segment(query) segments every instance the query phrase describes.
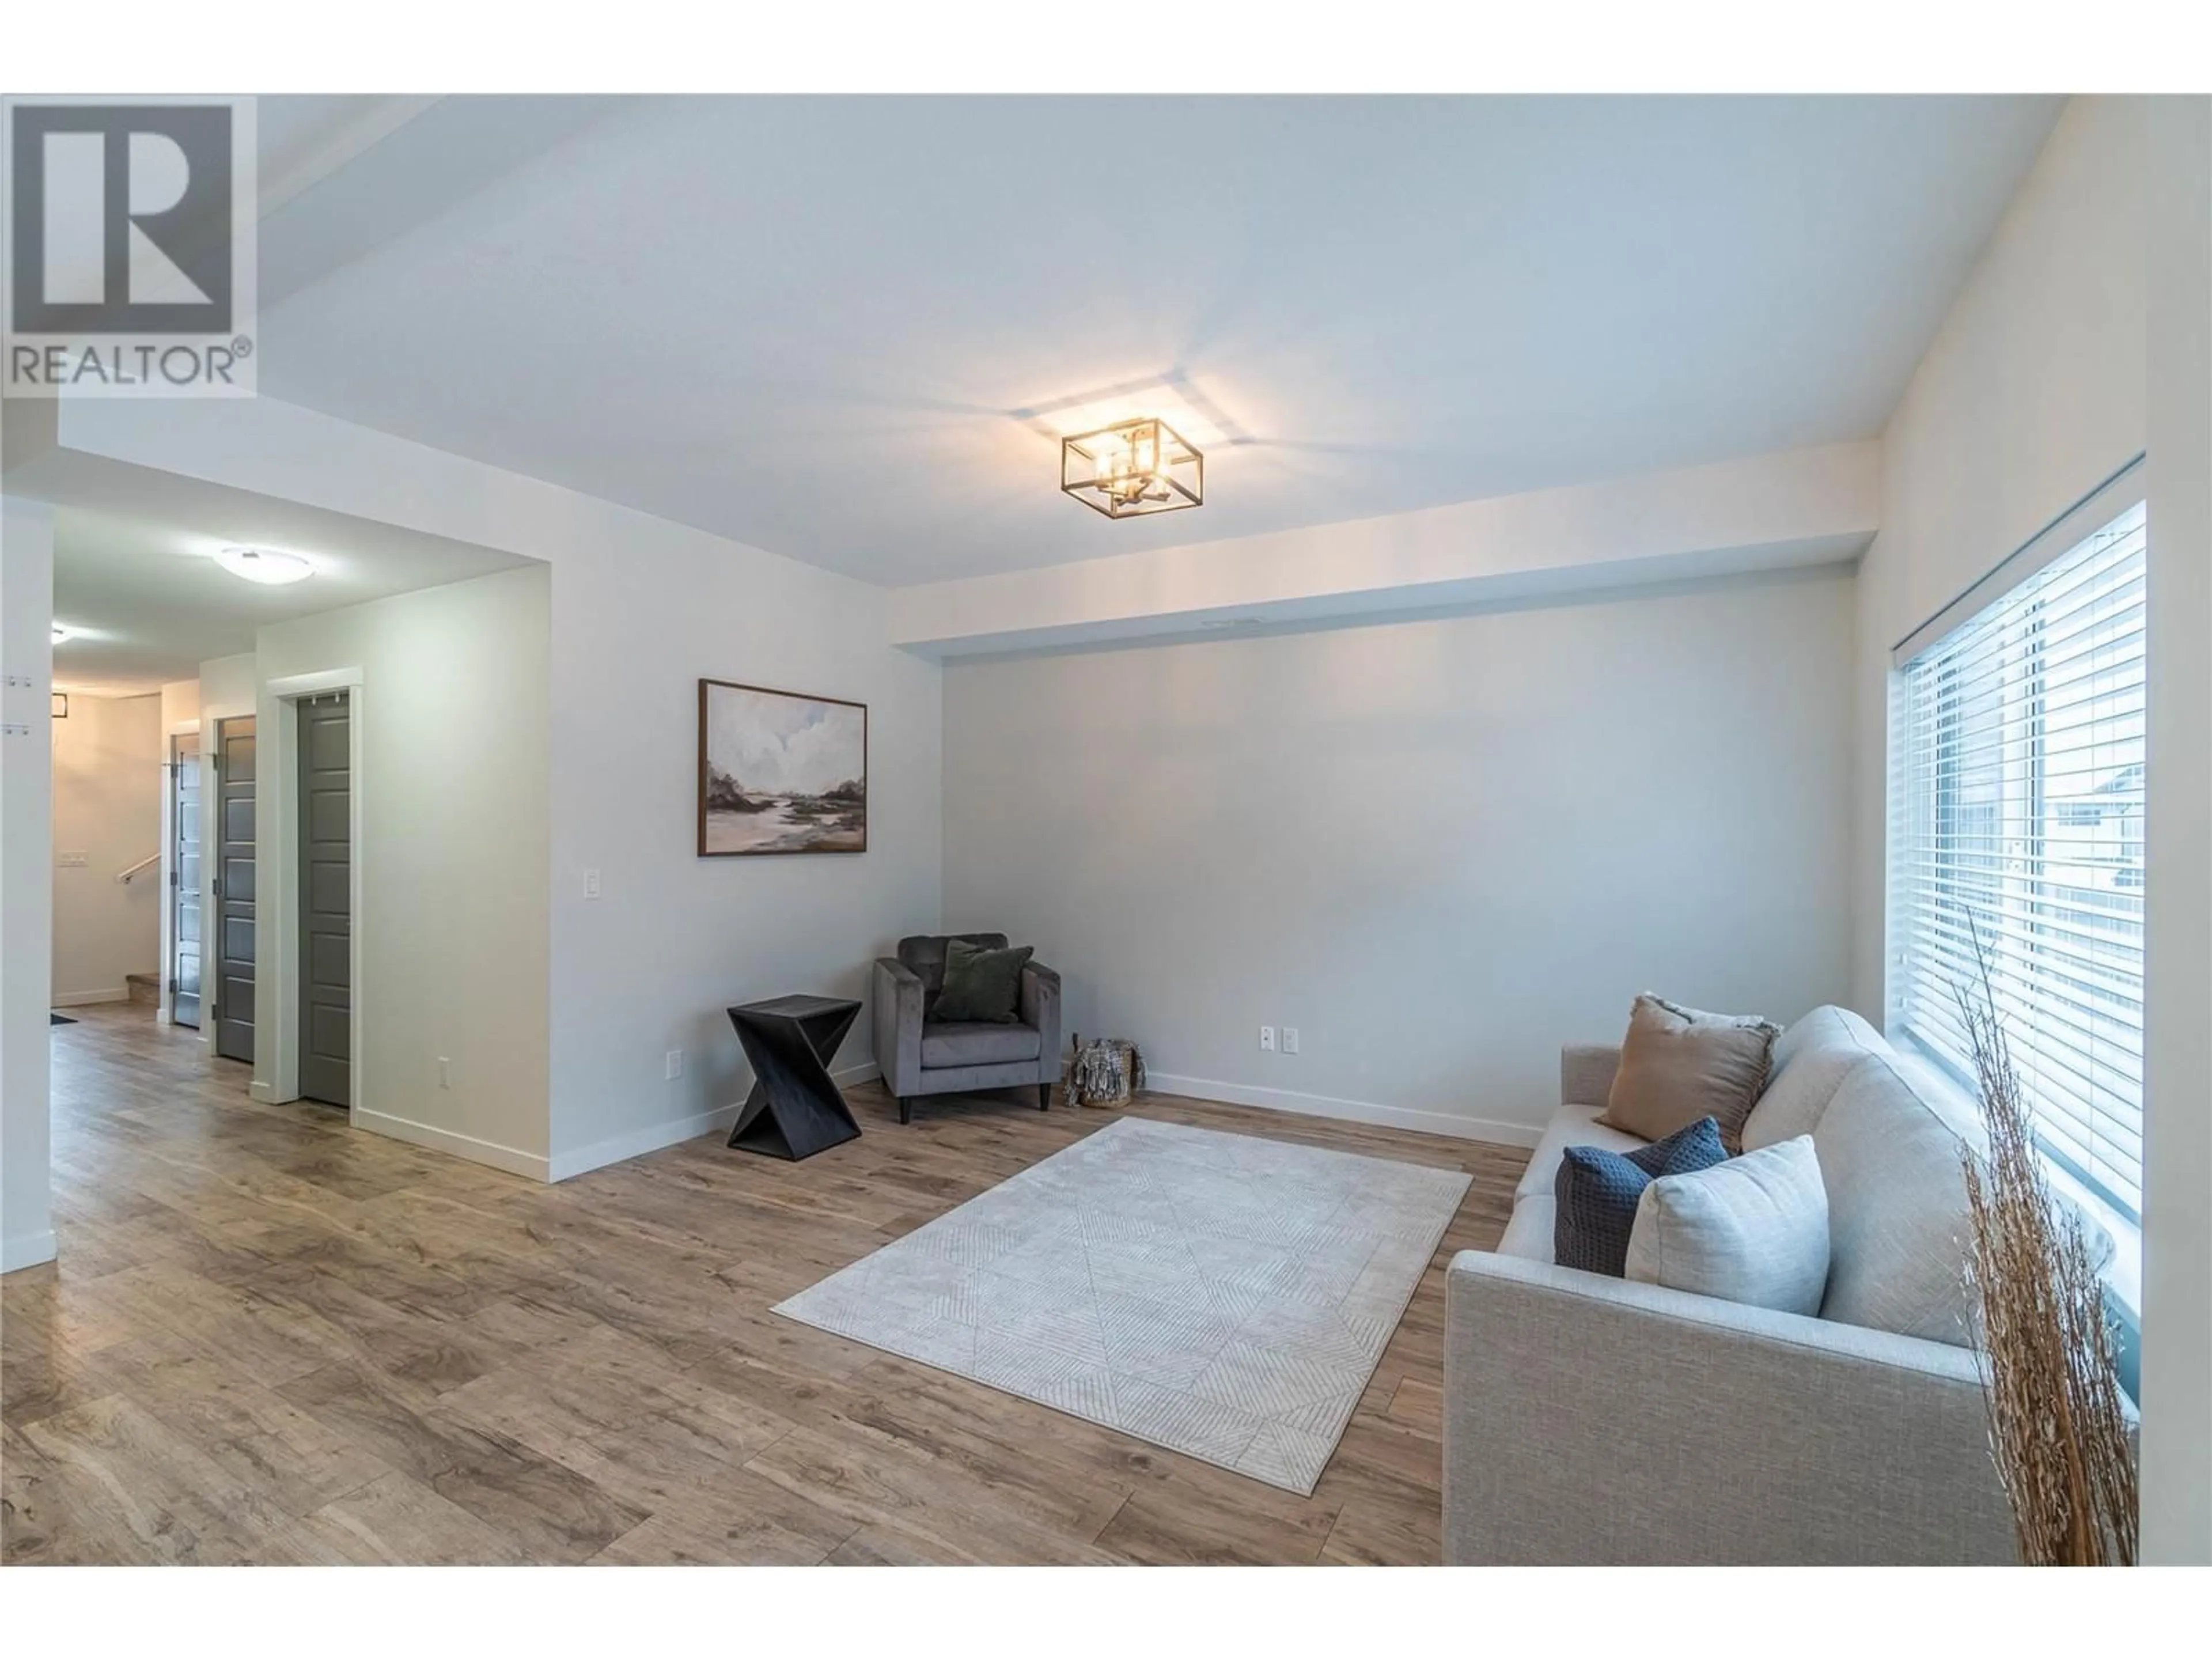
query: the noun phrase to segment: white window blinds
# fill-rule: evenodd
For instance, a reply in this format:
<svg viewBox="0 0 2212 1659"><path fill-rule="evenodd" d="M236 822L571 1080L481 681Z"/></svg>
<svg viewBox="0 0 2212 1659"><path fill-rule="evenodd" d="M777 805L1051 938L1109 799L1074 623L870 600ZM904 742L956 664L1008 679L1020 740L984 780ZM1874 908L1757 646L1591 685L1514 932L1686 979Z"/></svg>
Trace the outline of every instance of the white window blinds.
<svg viewBox="0 0 2212 1659"><path fill-rule="evenodd" d="M1892 1024L1962 1075L1972 1076L1956 994L1978 979L1976 936L2045 1152L2133 1217L2140 1213L2142 1087L2145 744L2145 512L2135 504L1901 665L1892 714L1891 877Z"/></svg>

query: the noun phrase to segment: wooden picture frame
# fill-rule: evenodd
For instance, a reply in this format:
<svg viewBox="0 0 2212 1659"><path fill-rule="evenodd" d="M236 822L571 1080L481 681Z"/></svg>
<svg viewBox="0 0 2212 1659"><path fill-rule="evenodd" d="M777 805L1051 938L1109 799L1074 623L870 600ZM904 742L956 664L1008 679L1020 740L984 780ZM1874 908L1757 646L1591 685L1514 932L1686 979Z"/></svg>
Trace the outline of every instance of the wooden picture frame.
<svg viewBox="0 0 2212 1659"><path fill-rule="evenodd" d="M865 852L867 848L867 704L702 677L698 683L697 849L700 858Z"/></svg>

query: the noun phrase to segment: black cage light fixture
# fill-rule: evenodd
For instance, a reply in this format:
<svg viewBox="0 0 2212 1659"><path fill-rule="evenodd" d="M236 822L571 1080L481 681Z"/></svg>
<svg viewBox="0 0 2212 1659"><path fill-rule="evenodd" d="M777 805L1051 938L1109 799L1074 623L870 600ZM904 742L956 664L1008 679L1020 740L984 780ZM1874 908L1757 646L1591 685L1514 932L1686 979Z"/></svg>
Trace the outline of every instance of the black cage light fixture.
<svg viewBox="0 0 2212 1659"><path fill-rule="evenodd" d="M1062 491L1110 519L1121 519L1201 506L1204 495L1204 459L1202 453L1157 417L1132 418L1100 429L1062 439Z"/></svg>

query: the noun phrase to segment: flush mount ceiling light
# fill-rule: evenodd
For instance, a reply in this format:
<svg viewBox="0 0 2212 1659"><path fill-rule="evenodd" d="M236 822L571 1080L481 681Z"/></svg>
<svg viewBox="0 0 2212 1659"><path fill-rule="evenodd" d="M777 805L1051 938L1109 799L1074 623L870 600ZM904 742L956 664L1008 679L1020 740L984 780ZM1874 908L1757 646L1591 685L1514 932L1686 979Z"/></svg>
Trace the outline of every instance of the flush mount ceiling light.
<svg viewBox="0 0 2212 1659"><path fill-rule="evenodd" d="M308 561L296 555L263 549L234 546L224 548L216 554L217 562L234 574L262 585L283 585L300 581L313 574L314 568Z"/></svg>
<svg viewBox="0 0 2212 1659"><path fill-rule="evenodd" d="M1204 456L1163 422L1154 417L1139 417L1062 440L1062 491L1108 517L1119 519L1202 506Z"/></svg>

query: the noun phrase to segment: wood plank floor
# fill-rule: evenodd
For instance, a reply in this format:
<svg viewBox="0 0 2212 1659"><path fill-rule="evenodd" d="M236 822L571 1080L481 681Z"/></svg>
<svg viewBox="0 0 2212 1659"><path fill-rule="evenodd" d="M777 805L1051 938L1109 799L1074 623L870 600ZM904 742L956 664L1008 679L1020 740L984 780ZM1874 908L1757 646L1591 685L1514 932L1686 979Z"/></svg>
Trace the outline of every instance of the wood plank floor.
<svg viewBox="0 0 2212 1659"><path fill-rule="evenodd" d="M60 1261L0 1280L0 1558L9 1563L1427 1563L1439 1558L1442 1265L1452 1250L1495 1243L1526 1154L1509 1149L1156 1096L1138 1102L1137 1115L1466 1170L1474 1182L1313 1497L1297 1497L769 1313L771 1304L1112 1121L1113 1114L988 1099L927 1105L907 1128L877 1088L853 1091L864 1138L797 1166L727 1151L712 1136L550 1188L349 1128L327 1109L249 1102L243 1066L203 1060L192 1036L119 1004L55 1030L54 1186Z"/></svg>

